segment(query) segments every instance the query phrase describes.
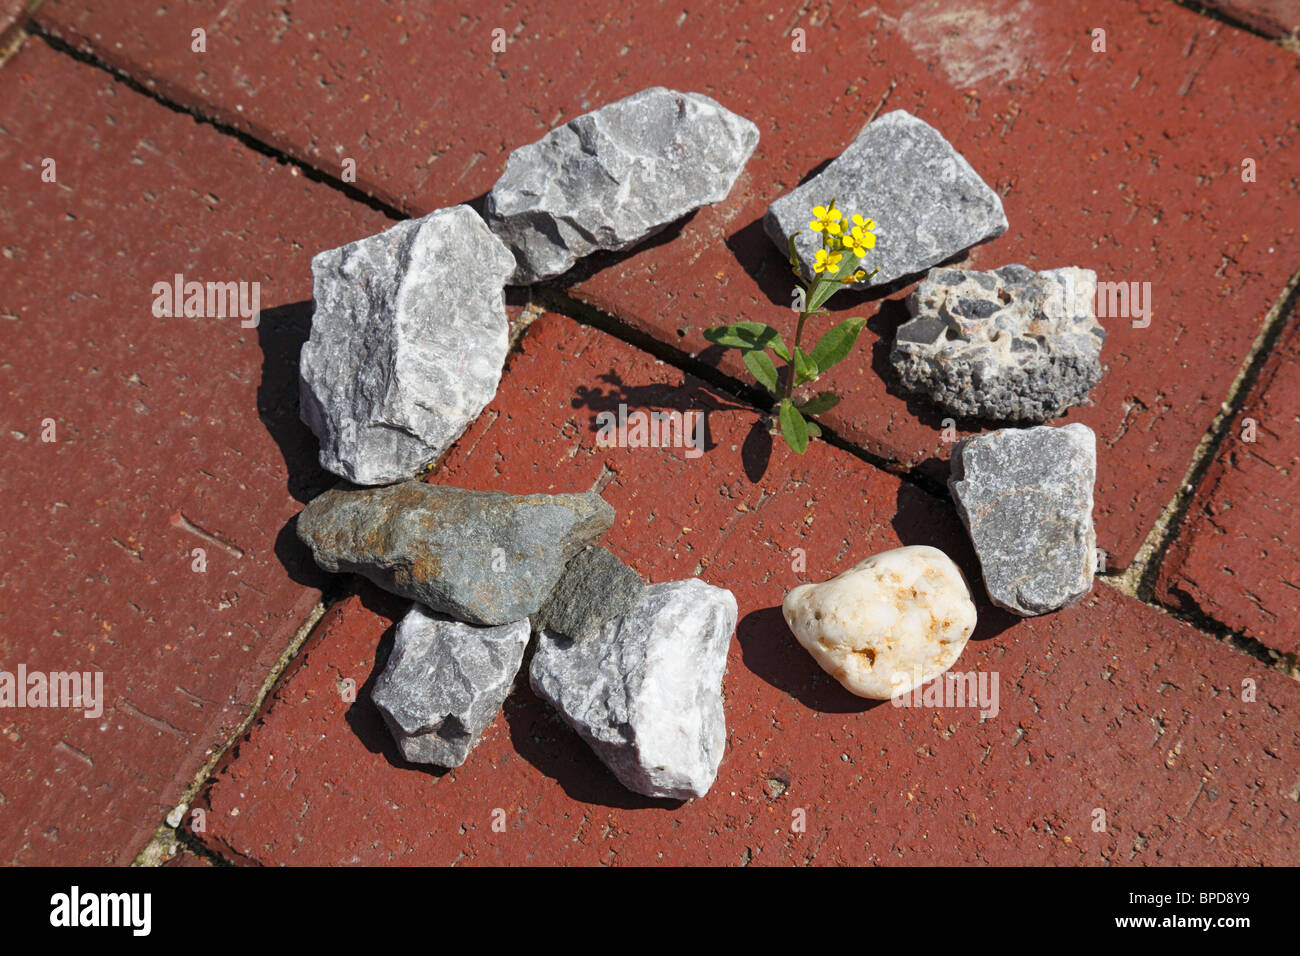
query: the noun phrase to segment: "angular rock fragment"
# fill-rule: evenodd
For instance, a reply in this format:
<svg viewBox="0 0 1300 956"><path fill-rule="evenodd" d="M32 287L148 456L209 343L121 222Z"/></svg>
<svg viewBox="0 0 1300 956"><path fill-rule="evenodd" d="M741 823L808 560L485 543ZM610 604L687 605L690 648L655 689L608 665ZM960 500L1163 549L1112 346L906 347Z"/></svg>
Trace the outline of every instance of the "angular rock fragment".
<svg viewBox="0 0 1300 956"><path fill-rule="evenodd" d="M614 510L596 493L518 496L494 491L471 491L413 481L377 489L332 489L314 499L298 517L297 532L321 567L329 571L359 573L383 588L472 624L497 625L522 620L536 612L554 587L568 562L580 549L600 538L613 522Z"/></svg>
<svg viewBox="0 0 1300 956"><path fill-rule="evenodd" d="M1077 423L1062 427L1041 426L1025 429L1004 429L965 440L954 448L949 486L980 561L987 593L994 604L1023 616L1039 615L1075 603L1091 591L1096 568L1096 544L1092 513L1096 465L1096 437L1089 427Z"/></svg>
<svg viewBox="0 0 1300 956"><path fill-rule="evenodd" d="M532 623L534 630L544 630L578 640L584 640L598 635L604 622L627 612L639 602L647 586L640 576L605 548L593 546L578 553L570 562L547 600L533 617Z"/></svg>
<svg viewBox="0 0 1300 956"><path fill-rule="evenodd" d="M875 220L877 244L864 261L865 272L879 266L881 271L855 288L886 284L901 277L922 272L972 246L1002 234L1009 227L999 198L936 129L905 111L897 109L871 122L844 152L815 177L773 202L764 219L764 229L786 258L789 237L797 231L796 250L805 277L813 277L812 262L821 244L820 234L807 228L814 207L836 199L836 208Z"/></svg>
<svg viewBox="0 0 1300 956"><path fill-rule="evenodd" d="M905 388L927 395L938 407L957 416L999 421L1045 421L1086 400L1102 374L1100 353L1106 334L1095 315L1096 276L1094 271L1071 267L1035 272L1022 265L1009 265L990 272L933 269L907 300L912 319L898 328L890 360Z"/></svg>
<svg viewBox="0 0 1300 956"><path fill-rule="evenodd" d="M781 607L789 628L815 661L854 695L871 699L886 699L904 694L949 669L960 655L976 625L976 609L964 578L955 563L942 551L928 546L908 546L873 555L825 582L801 585L788 592Z"/></svg>
<svg viewBox="0 0 1300 956"><path fill-rule="evenodd" d="M317 255L312 259L314 310L310 337L300 354L300 416L320 440L320 465L356 484L373 485L402 480L439 457L495 395L509 342L502 285L514 267L513 257L469 207L461 205L398 224L380 234Z"/></svg>
<svg viewBox="0 0 1300 956"><path fill-rule="evenodd" d="M759 134L754 124L728 110L706 95L652 87L575 118L533 143L516 149L508 158L505 172L487 197L485 217L490 227L514 253L518 263L511 283L526 284L563 273L579 258L598 250L621 251L664 228L700 206L724 199L756 146Z"/></svg>
<svg viewBox="0 0 1300 956"><path fill-rule="evenodd" d="M370 694L406 760L449 768L460 766L500 710L522 662L531 631L527 619L489 628L468 625L415 604L398 625L393 650L383 673Z"/></svg>
<svg viewBox="0 0 1300 956"><path fill-rule="evenodd" d="M529 671L532 688L555 706L627 789L647 796L686 799L704 796L715 779L726 741L721 684L738 609L732 592L693 579L648 586L637 606L622 616L606 622L598 636L580 641L543 631Z"/></svg>

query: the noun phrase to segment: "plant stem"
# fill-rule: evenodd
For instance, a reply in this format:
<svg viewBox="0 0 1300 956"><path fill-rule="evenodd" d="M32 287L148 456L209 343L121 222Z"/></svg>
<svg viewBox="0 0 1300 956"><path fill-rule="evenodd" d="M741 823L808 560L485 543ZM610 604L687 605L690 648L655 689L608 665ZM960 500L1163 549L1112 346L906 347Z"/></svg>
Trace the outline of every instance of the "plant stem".
<svg viewBox="0 0 1300 956"><path fill-rule="evenodd" d="M797 373L796 372L795 358L797 351L793 351L791 355L791 360L788 366L788 374L785 385L782 400L790 399ZM794 349L798 351L800 347L803 328L809 313L806 310L800 313L794 343Z"/></svg>

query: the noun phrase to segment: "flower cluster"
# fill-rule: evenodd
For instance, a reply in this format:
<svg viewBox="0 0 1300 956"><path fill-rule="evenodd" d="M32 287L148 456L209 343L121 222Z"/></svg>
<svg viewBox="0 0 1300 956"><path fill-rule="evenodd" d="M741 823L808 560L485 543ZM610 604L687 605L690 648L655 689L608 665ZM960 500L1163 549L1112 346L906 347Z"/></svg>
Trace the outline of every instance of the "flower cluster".
<svg viewBox="0 0 1300 956"><path fill-rule="evenodd" d="M813 212L814 217L808 227L815 232L821 233L823 245L817 252L813 264L813 272L819 275L826 273L843 283L862 282L867 278L867 274L855 265L841 275L841 265L845 251L859 262L875 245L875 221L855 213L851 216L852 227L846 231L842 212L835 208L833 198L829 206L815 206Z"/></svg>

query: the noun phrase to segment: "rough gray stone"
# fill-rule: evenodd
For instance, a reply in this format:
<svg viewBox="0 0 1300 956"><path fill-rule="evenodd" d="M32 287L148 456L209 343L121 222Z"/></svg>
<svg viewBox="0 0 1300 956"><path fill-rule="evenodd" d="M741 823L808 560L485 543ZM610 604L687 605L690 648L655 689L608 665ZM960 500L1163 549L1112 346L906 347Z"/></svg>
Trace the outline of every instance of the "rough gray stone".
<svg viewBox="0 0 1300 956"><path fill-rule="evenodd" d="M990 272L933 269L907 300L913 318L898 329L889 359L905 388L927 395L938 407L955 415L997 421L1040 422L1060 415L1069 407L1084 402L1102 375L1100 353L1106 334L1095 315L1096 272L1072 267L1035 272L1022 265L1009 265Z"/></svg>
<svg viewBox="0 0 1300 956"><path fill-rule="evenodd" d="M797 232L796 249L804 275L812 278L811 264L821 244L820 234L808 228L813 208L836 198L836 206L847 214L859 214L876 222L877 244L862 262L865 272L879 266L880 273L853 288L868 288L924 271L972 246L1002 234L1009 227L999 198L934 127L899 109L873 120L844 152L815 177L773 202L764 219L765 230L784 256L788 256L788 237Z"/></svg>
<svg viewBox="0 0 1300 956"><path fill-rule="evenodd" d="M527 619L493 627L479 627L459 622L415 603L397 627L393 650L382 675L377 679L371 695L406 760L449 768L461 765L500 710L522 662L531 631Z"/></svg>
<svg viewBox="0 0 1300 956"><path fill-rule="evenodd" d="M584 640L598 635L604 622L627 612L639 602L647 586L640 576L604 547L592 546L580 552L570 561L551 594L532 620L533 628L538 631L545 630L579 640Z"/></svg>
<svg viewBox="0 0 1300 956"><path fill-rule="evenodd" d="M531 687L558 709L626 788L646 796L688 799L703 796L713 784L726 744L721 684L738 609L732 592L693 579L649 586L636 608L606 623L597 637L580 641L543 631L530 667Z"/></svg>
<svg viewBox="0 0 1300 956"><path fill-rule="evenodd" d="M535 613L552 590L570 559L582 548L598 539L611 526L615 511L596 493L517 496L495 491L472 491L412 481L377 489L331 489L313 500L298 517L297 534L311 549L317 564L329 571L359 573L385 589L476 625L496 625L521 620Z"/></svg>
<svg viewBox="0 0 1300 956"><path fill-rule="evenodd" d="M485 217L490 227L514 251L518 265L511 282L525 284L565 272L580 258L598 250L621 251L655 233L699 207L725 199L760 138L755 124L729 111L708 96L654 86L576 118L536 142L516 149L508 158L505 172L487 197Z"/></svg>
<svg viewBox="0 0 1300 956"><path fill-rule="evenodd" d="M1077 423L1062 427L1041 426L1025 429L1004 429L965 440L954 448L949 486L980 561L987 593L994 604L1023 616L1039 615L1075 603L1090 592L1096 570L1096 542L1092 514L1096 464L1096 437L1089 427Z"/></svg>
<svg viewBox="0 0 1300 956"><path fill-rule="evenodd" d="M375 485L405 479L440 456L495 395L509 342L502 286L514 266L513 257L469 207L461 205L398 224L380 234L316 255L312 260L314 312L310 337L300 355L300 416L320 440L320 465L356 484Z"/></svg>

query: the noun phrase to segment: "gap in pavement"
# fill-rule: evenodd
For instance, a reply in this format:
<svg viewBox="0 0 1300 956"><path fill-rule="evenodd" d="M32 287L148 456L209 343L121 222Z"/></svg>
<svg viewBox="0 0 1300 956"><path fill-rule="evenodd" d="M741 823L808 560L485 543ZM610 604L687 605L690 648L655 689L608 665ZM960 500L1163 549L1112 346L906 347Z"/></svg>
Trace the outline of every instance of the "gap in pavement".
<svg viewBox="0 0 1300 956"><path fill-rule="evenodd" d="M178 848L184 847L212 861L224 864L228 862L191 836L184 826L185 814L223 757L249 730L284 672L330 607L357 592L350 576L342 576L348 587L332 595L323 595L296 632L264 679L256 694L249 710L226 742L214 750L183 793L176 809L184 807L179 824L173 826L165 819L159 826L151 840L139 851L131 866L158 866L170 859Z"/></svg>
<svg viewBox="0 0 1300 956"><path fill-rule="evenodd" d="M280 164L294 167L307 179L339 191L348 198L381 213L395 222L411 218L399 209L374 197L357 187L268 145L252 135L204 115L196 110L182 106L140 82L125 72L112 66L90 53L79 50L47 31L34 21L29 21L26 30L29 35L38 37L54 50L79 62L110 74L115 80L134 92L144 96L170 111L188 116L196 122L211 127L220 133L234 138L248 149Z"/></svg>
<svg viewBox="0 0 1300 956"><path fill-rule="evenodd" d="M1166 605L1155 596L1155 580L1169 548L1178 536L1202 480L1219 453L1252 391L1291 314L1300 304L1300 273L1299 269L1291 278L1264 319L1257 335L1211 425L1202 436L1177 491L1160 516L1127 569L1103 578L1122 592L1161 609L1300 681L1300 655L1278 652L1259 641L1230 628L1198 609L1188 611Z"/></svg>

